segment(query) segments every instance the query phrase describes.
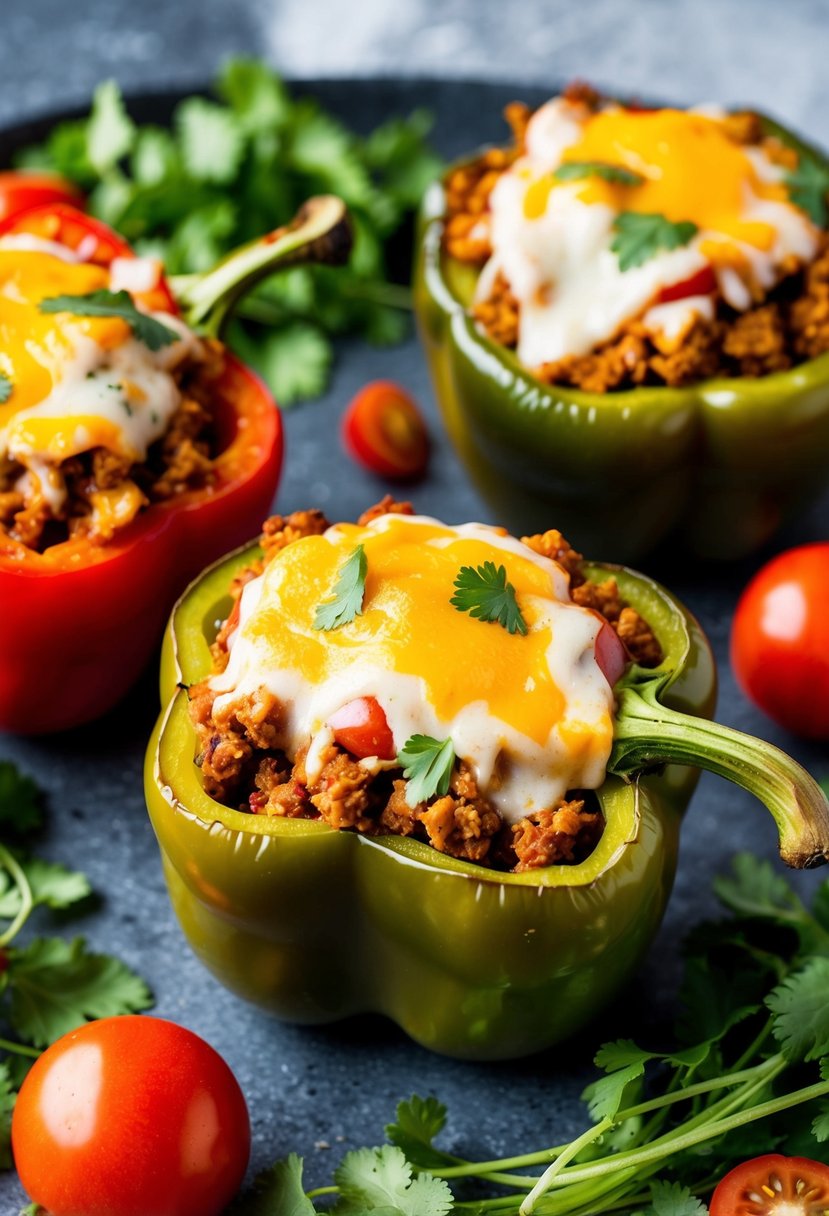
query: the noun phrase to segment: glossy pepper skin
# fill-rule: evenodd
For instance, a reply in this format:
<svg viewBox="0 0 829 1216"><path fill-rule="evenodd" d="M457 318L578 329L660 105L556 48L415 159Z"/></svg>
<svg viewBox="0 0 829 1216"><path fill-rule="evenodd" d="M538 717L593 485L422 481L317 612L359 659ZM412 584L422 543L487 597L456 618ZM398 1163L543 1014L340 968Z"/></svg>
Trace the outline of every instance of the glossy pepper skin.
<svg viewBox="0 0 829 1216"><path fill-rule="evenodd" d="M632 560L649 551L668 536L705 558L733 559L753 551L825 487L829 469L829 353L787 371L756 378L722 378L682 388L646 387L606 395L544 384L519 363L513 352L489 340L467 312L478 270L446 257L442 250L446 194L438 182L426 194L420 216L414 282L415 311L436 394L448 432L469 473L496 516L518 534L538 531L542 521L552 519L582 551ZM826 157L765 118L765 129L829 167Z"/></svg>
<svg viewBox="0 0 829 1216"><path fill-rule="evenodd" d="M146 756L146 794L173 906L194 951L227 987L290 1021L320 1024L365 1011L385 1013L418 1042L445 1055L481 1060L520 1057L564 1039L596 1014L630 976L661 921L673 879L681 816L696 783L696 771L671 766L632 785L610 775L597 793L607 822L597 850L581 864L508 875L448 857L420 842L393 836L373 837L331 830L324 822L251 815L226 808L205 794L195 762L198 741L188 715L187 687L211 672L210 643L230 607L229 581L260 552L254 547L229 556L193 584L174 609L162 652L161 690L163 711ZM668 592L647 578L624 568L593 566L586 573L597 580L613 573L623 595L654 627L665 650L666 702L693 715L711 715L715 697L715 675L710 649L697 623Z"/></svg>
<svg viewBox="0 0 829 1216"><path fill-rule="evenodd" d="M98 718L123 696L146 665L161 636L171 606L188 582L210 562L251 535L270 508L280 475L283 451L282 418L267 388L255 374L226 350L224 369L215 384L218 453L214 461L214 482L207 488L190 490L148 508L104 545L85 538L70 539L38 553L0 537L0 601L4 626L0 638L0 728L23 733L44 733L65 729ZM230 257L174 297L163 277L151 293L134 297L145 306L177 313L183 299L209 332L218 306L222 320L227 312L228 286L237 292L272 266L288 244L287 257L297 260L308 245L299 246L299 226L295 232L280 230ZM26 232L75 247L91 240L94 260L106 266L114 259L134 256L128 246L106 226L65 204L30 209L0 224L0 232ZM320 243L319 228L340 224L336 258L347 252L344 211L339 201L325 197L302 231L310 227L312 239Z"/></svg>

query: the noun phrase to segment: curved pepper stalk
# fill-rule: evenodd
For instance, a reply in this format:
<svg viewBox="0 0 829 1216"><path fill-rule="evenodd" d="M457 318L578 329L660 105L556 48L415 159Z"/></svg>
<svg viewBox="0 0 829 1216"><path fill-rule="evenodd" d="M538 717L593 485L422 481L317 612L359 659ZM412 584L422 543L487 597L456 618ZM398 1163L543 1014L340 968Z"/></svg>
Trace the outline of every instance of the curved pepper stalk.
<svg viewBox="0 0 829 1216"><path fill-rule="evenodd" d="M234 250L203 275L172 277L171 283L184 319L192 327L211 337L219 338L238 301L262 280L278 270L309 263L340 265L347 261L352 245L352 231L345 204L336 195L315 196L305 202L289 224Z"/></svg>
<svg viewBox="0 0 829 1216"><path fill-rule="evenodd" d="M667 679L634 665L617 686L618 703L614 744L608 770L629 779L652 767L670 762L702 768L727 778L756 796L770 811L778 828L780 855L789 866L806 869L829 861L829 802L817 783L798 763L774 745L725 726L666 707L658 699Z"/></svg>

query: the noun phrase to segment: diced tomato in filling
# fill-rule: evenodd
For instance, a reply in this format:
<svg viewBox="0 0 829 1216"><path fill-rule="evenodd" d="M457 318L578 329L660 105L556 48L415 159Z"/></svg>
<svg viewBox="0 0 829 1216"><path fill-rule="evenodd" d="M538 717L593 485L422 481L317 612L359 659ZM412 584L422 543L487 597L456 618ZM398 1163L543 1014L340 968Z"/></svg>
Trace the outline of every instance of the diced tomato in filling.
<svg viewBox="0 0 829 1216"><path fill-rule="evenodd" d="M393 737L383 710L374 697L362 697L348 703L332 715L328 722L333 731L336 742L359 759L375 756L383 760L395 760L396 754Z"/></svg>

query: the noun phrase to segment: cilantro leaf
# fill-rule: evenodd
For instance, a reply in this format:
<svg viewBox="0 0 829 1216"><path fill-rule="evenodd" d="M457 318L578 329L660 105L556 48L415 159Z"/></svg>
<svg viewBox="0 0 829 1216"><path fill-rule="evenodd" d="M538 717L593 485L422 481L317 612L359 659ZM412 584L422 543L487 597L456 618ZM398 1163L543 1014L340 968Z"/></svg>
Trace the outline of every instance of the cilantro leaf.
<svg viewBox="0 0 829 1216"><path fill-rule="evenodd" d="M698 232L697 225L690 221L672 222L660 213L643 213L624 211L618 214L613 224L614 234L610 249L617 254L620 270L624 272L647 262L661 250L672 250L688 244Z"/></svg>
<svg viewBox="0 0 829 1216"><path fill-rule="evenodd" d="M229 332L231 347L245 360L264 378L280 407L290 406L298 401L320 395L327 385L333 354L331 343L316 325L303 321L289 321L272 331L257 327L255 338L239 325L232 325ZM295 302L289 298L286 302L289 313Z"/></svg>
<svg viewBox="0 0 829 1216"><path fill-rule="evenodd" d="M362 609L367 571L367 561L364 547L361 543L352 552L339 571L333 592L334 598L319 605L316 610L313 625L314 629L328 631L335 629L349 622L362 613Z"/></svg>
<svg viewBox="0 0 829 1216"><path fill-rule="evenodd" d="M817 226L825 227L829 218L829 211L827 207L827 194L829 194L829 169L808 155L801 155L796 168L788 172L785 178L791 201L806 213Z"/></svg>
<svg viewBox="0 0 829 1216"><path fill-rule="evenodd" d="M573 161L564 161L553 172L554 179L561 181L570 181L579 180L591 177L597 177L610 183L628 186L634 186L642 184L645 180L643 175L624 166L608 162L598 161Z"/></svg>
<svg viewBox="0 0 829 1216"><path fill-rule="evenodd" d="M677 1182L653 1181L651 1185L651 1205L644 1216L707 1216L708 1208L686 1187Z"/></svg>
<svg viewBox="0 0 829 1216"><path fill-rule="evenodd" d="M38 786L29 776L22 774L12 762L0 760L0 825L4 829L22 834L40 827L42 823L41 798Z"/></svg>
<svg viewBox="0 0 829 1216"><path fill-rule="evenodd" d="M453 1197L447 1183L426 1173L420 1173L416 1178L412 1178L412 1167L399 1147L386 1145L380 1148L356 1150L347 1154L335 1173L335 1180L341 1191L341 1199L336 1208L337 1216L364 1216L372 1212L382 1212L384 1216L444 1216L453 1209Z"/></svg>
<svg viewBox="0 0 829 1216"><path fill-rule="evenodd" d="M821 1104L819 1113L815 1117L811 1126L811 1132L815 1139L820 1143L825 1143L829 1138L829 1102L825 1102Z"/></svg>
<svg viewBox="0 0 829 1216"><path fill-rule="evenodd" d="M91 893L91 887L85 875L79 872L71 871L59 863L50 863L37 858L18 858L17 859L29 882L34 906L43 905L53 910L63 910L86 899ZM11 919L18 914L21 904L20 889L10 881L7 871L3 870L0 874L0 918Z"/></svg>
<svg viewBox="0 0 829 1216"><path fill-rule="evenodd" d="M13 384L10 378L4 373L0 372L0 405L9 400L13 390Z"/></svg>
<svg viewBox="0 0 829 1216"><path fill-rule="evenodd" d="M82 937L69 941L57 938L32 940L25 948L11 950L8 974L11 990L9 1020L20 1037L38 1047L43 1047L90 1019L140 1011L153 1005L152 997L144 981L118 960L109 956L89 953Z"/></svg>
<svg viewBox="0 0 829 1216"><path fill-rule="evenodd" d="M8 1066L4 1063L0 1063L0 1169L10 1169L13 1164L10 1139L11 1135L11 1119L15 1101L15 1095L12 1080Z"/></svg>
<svg viewBox="0 0 829 1216"><path fill-rule="evenodd" d="M631 1039L621 1039L611 1042L607 1042L601 1046L594 1059L596 1066L609 1073L628 1067L635 1064L644 1063L654 1058L652 1053L642 1050Z"/></svg>
<svg viewBox="0 0 829 1216"><path fill-rule="evenodd" d="M96 317L115 317L124 320L131 328L136 338L143 342L153 352L180 339L174 330L138 309L127 291L114 292L104 289L81 295L61 295L44 299L39 304L39 311L50 314L66 312L75 316Z"/></svg>
<svg viewBox="0 0 829 1216"><path fill-rule="evenodd" d="M315 1216L316 1210L312 1202L305 1194L302 1183L303 1169L303 1159L295 1154L291 1154L286 1158L277 1162L254 1179L252 1190L240 1196L229 1210L228 1216L296 1216Z"/></svg>
<svg viewBox="0 0 829 1216"><path fill-rule="evenodd" d="M792 916L804 913L803 905L786 879L780 875L770 863L747 853L741 853L732 858L732 876L716 876L713 881L713 888L721 903L737 915L747 917L766 917L774 919L790 920Z"/></svg>
<svg viewBox="0 0 829 1216"><path fill-rule="evenodd" d="M233 110L245 130L253 132L278 128L290 117L291 102L283 82L263 61L247 58L238 58L227 61L218 80L217 92Z"/></svg>
<svg viewBox="0 0 829 1216"><path fill-rule="evenodd" d="M448 792L455 756L454 746L451 739L441 741L422 734L414 734L406 742L396 758L404 771L403 776L407 779L406 800L409 806L414 807L436 795L443 796Z"/></svg>
<svg viewBox="0 0 829 1216"><path fill-rule="evenodd" d="M829 1002L826 997L829 992L829 958L817 956L810 959L802 969L784 979L768 996L765 1003L774 1016L772 1030L784 1053L791 1060L814 1060L829 1054Z"/></svg>
<svg viewBox="0 0 829 1216"><path fill-rule="evenodd" d="M587 1086L582 1095L582 1099L587 1103L590 1114L594 1120L599 1121L605 1118L613 1119L625 1103L627 1088L644 1074L645 1061L640 1059L601 1078Z"/></svg>
<svg viewBox="0 0 829 1216"><path fill-rule="evenodd" d="M126 111L120 89L113 79L100 84L94 93L92 110L86 130L86 155L90 164L98 174L105 175L132 149L136 134L136 128Z"/></svg>
<svg viewBox="0 0 829 1216"><path fill-rule="evenodd" d="M388 1140L404 1152L408 1160L420 1167L436 1167L454 1160L448 1155L433 1148L432 1141L444 1127L446 1119L446 1107L431 1095L424 1099L415 1094L410 1099L399 1102L396 1109L396 1121L387 1125L385 1131Z"/></svg>
<svg viewBox="0 0 829 1216"><path fill-rule="evenodd" d="M493 562L487 561L477 568L462 566L454 584L456 591L449 602L461 612L468 611L473 618L492 623L496 622L513 634L518 633L526 636L528 628L517 602L515 587L507 581L506 571L503 565L496 568Z"/></svg>
<svg viewBox="0 0 829 1216"><path fill-rule="evenodd" d="M182 102L176 109L174 121L185 169L195 180L227 183L235 180L244 152L244 138L235 114L223 106L199 97L191 97Z"/></svg>

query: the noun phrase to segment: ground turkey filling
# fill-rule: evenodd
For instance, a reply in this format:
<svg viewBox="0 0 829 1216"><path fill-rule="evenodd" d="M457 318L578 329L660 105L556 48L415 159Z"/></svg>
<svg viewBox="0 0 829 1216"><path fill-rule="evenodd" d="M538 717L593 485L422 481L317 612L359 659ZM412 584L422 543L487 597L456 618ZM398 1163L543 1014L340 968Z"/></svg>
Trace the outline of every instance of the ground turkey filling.
<svg viewBox="0 0 829 1216"><path fill-rule="evenodd" d="M138 512L153 503L163 502L187 491L211 486L214 480L214 460L218 446L215 421L215 383L225 365L220 343L204 340L199 343L198 359L188 358L174 371L182 399L164 436L149 447L146 460L138 464L101 446L62 462L59 468L68 490L60 518L55 518L44 496L18 488L24 469L12 459L0 456L0 541L5 537L37 552L72 538L87 537L101 544L112 538L113 528L102 524L94 508L94 496L101 491L122 492L131 502L132 514L119 514L118 528L125 526Z"/></svg>
<svg viewBox="0 0 829 1216"><path fill-rule="evenodd" d="M612 338L589 353L542 364L532 370L544 383L568 385L592 392L623 390L643 385L682 386L715 377L756 377L787 369L829 351L829 234L824 233L816 256L806 267L793 263L790 274L746 311L738 312L719 300L713 320L698 317L679 343L658 347L659 338L646 330L640 318L632 318ZM490 194L501 176L523 152L526 128L533 112L519 102L508 106L504 114L515 136L512 148L494 148L450 173L445 183L447 204L444 249L453 259L482 267L493 252L479 222L488 209ZM472 313L493 341L512 349L517 345L520 307L503 275L498 274L488 298L475 305ZM739 144L761 146L771 159L791 170L797 166L797 152L773 137L764 135L759 118L751 112L730 114L725 121L729 137ZM604 100L587 86L574 85L564 92L566 97L598 108Z"/></svg>
<svg viewBox="0 0 829 1216"><path fill-rule="evenodd" d="M604 822L591 792L579 792L510 826L480 792L473 774L463 759L456 762L448 794L411 808L405 798L406 782L393 770L372 774L338 744L328 745L319 777L311 785L306 778L304 751L291 758L274 747L280 723L280 703L265 693L241 708L236 701L229 713L213 715L215 691L208 679L189 688L190 711L201 749L197 759L206 792L219 801L251 813L326 820L330 827L377 835L396 834L420 839L444 854L504 870L520 872L552 864L575 864L590 854L601 836ZM598 584L585 580L581 558L557 531L521 538L531 549L559 563L570 575L571 597L576 604L597 610L611 624L636 662L653 667L661 661L661 648L649 626L634 610L622 602L614 578ZM300 511L286 517L274 516L265 523L262 538L263 558L236 576L230 590L235 602L212 647L215 671L223 671L228 661L228 639L238 624L239 598L244 585L257 576L277 552L301 537L322 533L331 525L320 511ZM412 514L411 505L386 499L359 518L360 526L388 512Z"/></svg>

